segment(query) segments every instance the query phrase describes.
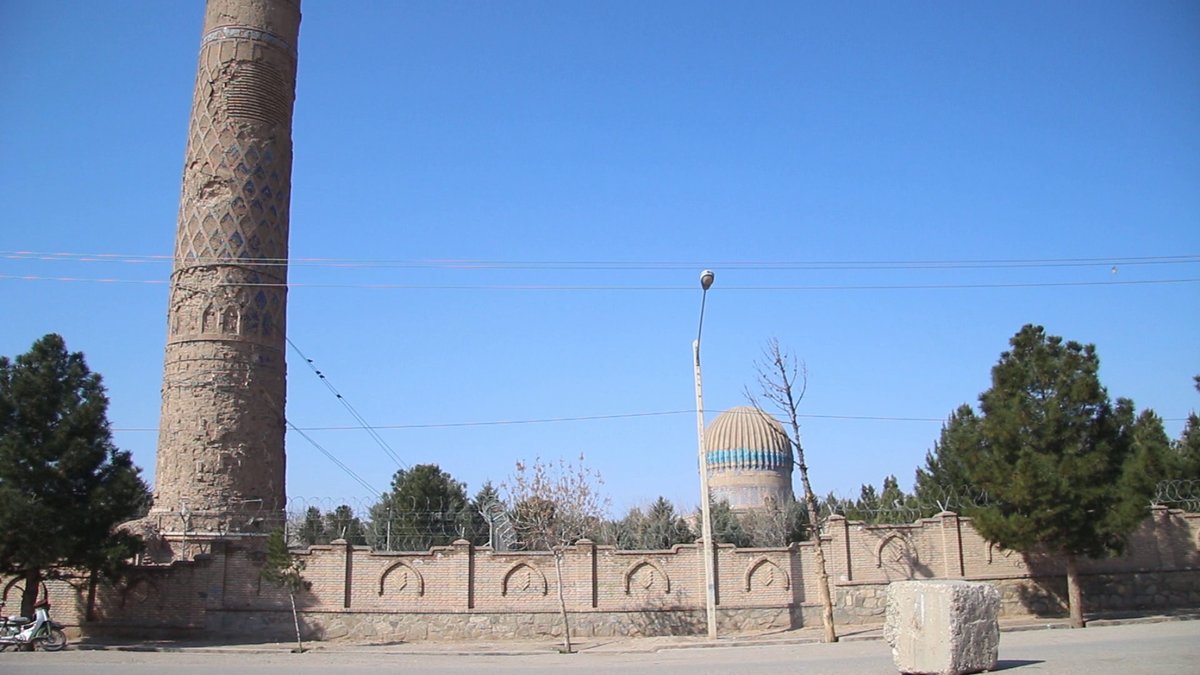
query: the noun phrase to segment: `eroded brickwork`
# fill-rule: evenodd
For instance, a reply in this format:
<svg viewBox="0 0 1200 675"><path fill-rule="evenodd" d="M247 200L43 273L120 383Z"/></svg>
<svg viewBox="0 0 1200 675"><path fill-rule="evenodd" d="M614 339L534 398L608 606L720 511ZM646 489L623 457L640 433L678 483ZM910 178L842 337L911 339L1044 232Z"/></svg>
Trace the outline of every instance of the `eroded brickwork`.
<svg viewBox="0 0 1200 675"><path fill-rule="evenodd" d="M243 530L254 518L271 518L285 506L285 326L290 187L292 156L291 127L296 75L296 48L300 19L299 0L209 0L206 8L184 168L169 305L154 502L151 519L163 532Z"/></svg>

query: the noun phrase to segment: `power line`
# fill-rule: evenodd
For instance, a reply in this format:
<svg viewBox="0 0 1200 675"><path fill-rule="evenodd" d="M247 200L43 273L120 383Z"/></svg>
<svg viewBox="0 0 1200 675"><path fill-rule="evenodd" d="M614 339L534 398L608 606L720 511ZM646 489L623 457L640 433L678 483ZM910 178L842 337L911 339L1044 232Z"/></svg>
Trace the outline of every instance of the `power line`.
<svg viewBox="0 0 1200 675"><path fill-rule="evenodd" d="M443 423L398 424L376 426L377 429L399 430L408 429L428 429L519 425L595 421L690 414L694 414L695 410L683 410L681 411L666 411L637 413L529 419L478 421ZM346 430L354 427L326 426L328 427L313 427L308 430L335 431Z"/></svg>
<svg viewBox="0 0 1200 675"><path fill-rule="evenodd" d="M481 270L689 270L699 267L719 267L727 269L792 270L913 270L948 269L1035 268L1188 264L1200 263L1200 254L1164 256L1123 256L1101 257L965 259L772 261L765 260L687 261L577 260L386 259L294 257L290 258L186 258L188 264L231 264L249 266L284 266L346 268L400 268L472 271ZM130 264L161 264L177 262L173 256L144 254L13 251L0 251L0 258L25 261L52 262L92 262Z"/></svg>
<svg viewBox="0 0 1200 675"><path fill-rule="evenodd" d="M309 368L320 380L325 386L350 413L359 424L357 429L365 430L382 450L401 468L408 468L407 464L403 462L399 456L367 421L358 412L342 394L334 387L325 374L316 368L313 360L307 357L291 339L284 337L288 344L305 362Z"/></svg>
<svg viewBox="0 0 1200 675"><path fill-rule="evenodd" d="M306 440L361 486L373 494L381 494L375 488L368 483L330 452L323 447L301 429L293 424L291 421L287 421L288 426Z"/></svg>
<svg viewBox="0 0 1200 675"><path fill-rule="evenodd" d="M327 283L288 282L284 283L256 283L218 284L218 286L276 288L407 290L470 291L608 292L694 292L693 285L626 285L486 284L438 284L352 283L347 284ZM1171 279L1040 282L954 283L943 284L791 285L756 286L722 286L722 292L785 292L923 290L1010 289L1029 288L1170 285L1198 283L1200 278L1175 278ZM56 277L32 275L0 275L0 280L19 281L46 281L82 283L165 285L170 281L102 278Z"/></svg>
<svg viewBox="0 0 1200 675"><path fill-rule="evenodd" d="M695 415L695 409L600 415L539 418L508 420L493 420L453 422L370 425L371 430L395 430L457 428L582 422L637 418L685 415ZM946 417L924 417L806 413L797 416L804 419L817 419L863 421L897 422L942 423L946 422ZM335 425L299 427L289 424L297 432L334 431L359 431L364 429L364 425ZM112 429L115 432L129 433L144 432L158 432L157 427L128 427ZM1187 418L1161 418L1167 422L1185 422Z"/></svg>

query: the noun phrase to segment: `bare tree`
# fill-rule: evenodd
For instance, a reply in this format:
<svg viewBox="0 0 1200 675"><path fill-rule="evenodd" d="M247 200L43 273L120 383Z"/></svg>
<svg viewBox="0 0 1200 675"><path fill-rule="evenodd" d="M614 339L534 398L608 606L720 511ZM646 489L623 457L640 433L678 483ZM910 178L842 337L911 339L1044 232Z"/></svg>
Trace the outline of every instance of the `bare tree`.
<svg viewBox="0 0 1200 675"><path fill-rule="evenodd" d="M571 465L562 460L555 464L547 464L536 458L532 464L518 462L511 482L503 486L514 509L513 519L519 536L527 548L552 551L554 558L558 599L563 626L564 652L572 653L571 634L564 595L563 560L567 548L599 527L609 507L609 499L600 495L596 488L604 483L598 472L586 468L581 454L578 463Z"/></svg>
<svg viewBox="0 0 1200 675"><path fill-rule="evenodd" d="M762 506L738 514L739 521L750 538L750 545L756 547L784 547L795 541L807 540L807 530L809 526L806 509L803 504L791 501L782 502L773 498L767 498Z"/></svg>
<svg viewBox="0 0 1200 675"><path fill-rule="evenodd" d="M794 454L803 489L803 499L807 509L808 521L814 528L813 541L820 599L822 606L823 640L827 642L837 642L838 638L833 618L833 603L823 546L820 536L819 504L811 485L803 446L801 440L798 408L807 388L807 372L803 362L796 360L782 348L777 339L772 338L763 349L764 360L755 364L761 396L785 416L790 427L790 433L786 432ZM747 388L746 396L756 409L765 414L756 395Z"/></svg>

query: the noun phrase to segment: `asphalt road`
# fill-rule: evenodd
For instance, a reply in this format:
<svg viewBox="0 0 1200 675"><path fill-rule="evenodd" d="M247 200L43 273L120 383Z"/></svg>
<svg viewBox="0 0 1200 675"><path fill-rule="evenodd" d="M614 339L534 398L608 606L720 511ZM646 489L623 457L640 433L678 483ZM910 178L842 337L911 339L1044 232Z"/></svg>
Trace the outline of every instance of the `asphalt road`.
<svg viewBox="0 0 1200 675"><path fill-rule="evenodd" d="M586 651L578 654L482 655L401 653L383 648L326 645L323 650L299 654L249 650L233 653L207 649L191 649L177 652L67 651L56 653L0 653L0 673L131 675L242 673L302 675L331 672L356 673L418 672L423 673L535 673L567 670L584 673L632 672L665 675L707 673L776 673L797 671L833 675L896 673L886 644L878 640L829 645L813 644L674 649L646 653L599 651ZM1098 627L1081 630L1039 630L1002 634L998 671L1017 673L1051 673L1069 675L1200 673L1200 620Z"/></svg>

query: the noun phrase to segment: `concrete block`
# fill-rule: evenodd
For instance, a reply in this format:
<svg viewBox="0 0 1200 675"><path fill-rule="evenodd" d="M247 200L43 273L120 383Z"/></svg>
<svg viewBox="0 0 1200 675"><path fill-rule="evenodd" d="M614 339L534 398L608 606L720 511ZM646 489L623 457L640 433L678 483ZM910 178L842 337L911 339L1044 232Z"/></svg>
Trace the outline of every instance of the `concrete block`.
<svg viewBox="0 0 1200 675"><path fill-rule="evenodd" d="M998 660L999 631L998 618L1000 599L998 591L989 584L952 580L897 581L888 587L884 637L891 647L895 665L901 673L928 675L960 675L994 669Z"/></svg>

